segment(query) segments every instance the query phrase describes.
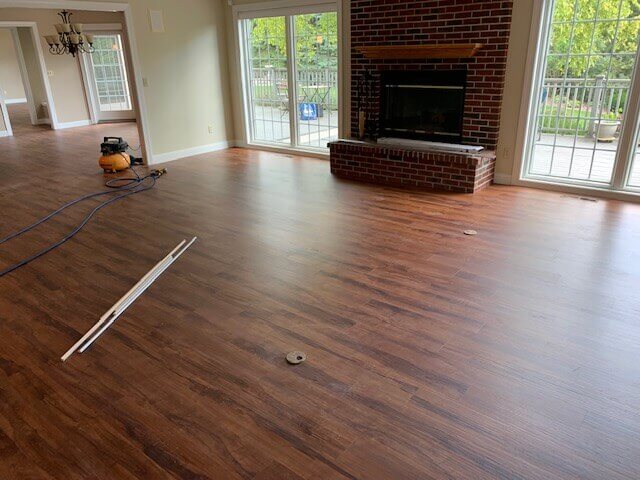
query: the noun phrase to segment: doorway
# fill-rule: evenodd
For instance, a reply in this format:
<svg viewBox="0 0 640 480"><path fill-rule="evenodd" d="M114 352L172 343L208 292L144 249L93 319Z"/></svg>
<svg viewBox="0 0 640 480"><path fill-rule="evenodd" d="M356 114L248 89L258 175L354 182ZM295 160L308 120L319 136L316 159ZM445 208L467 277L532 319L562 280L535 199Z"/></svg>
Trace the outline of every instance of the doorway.
<svg viewBox="0 0 640 480"><path fill-rule="evenodd" d="M640 153L637 146L640 120L640 107L637 100L640 95L640 74L637 64L640 27L640 9L632 2L624 0L557 0L545 2L541 14L540 31L531 97L528 107L528 127L520 178L560 185L567 184L606 190L631 191L640 190Z"/></svg>
<svg viewBox="0 0 640 480"><path fill-rule="evenodd" d="M129 68L122 33L118 31L104 32L106 31L93 32L94 50L91 54L83 56L81 60L82 71L87 93L87 98L93 123L112 121L136 121L136 114L131 95ZM91 26L87 25L89 32Z"/></svg>
<svg viewBox="0 0 640 480"><path fill-rule="evenodd" d="M242 60L243 95L245 104L245 125L248 145L277 146L307 151L326 152L328 142L339 139L339 68L338 15L336 5L325 4L280 12L276 10L253 12L243 12L238 20L239 42Z"/></svg>
<svg viewBox="0 0 640 480"><path fill-rule="evenodd" d="M28 127L45 125L49 128L55 128L56 122L56 117L49 83L45 73L44 63L35 25L28 22L0 22L0 136L11 136L23 131Z"/></svg>

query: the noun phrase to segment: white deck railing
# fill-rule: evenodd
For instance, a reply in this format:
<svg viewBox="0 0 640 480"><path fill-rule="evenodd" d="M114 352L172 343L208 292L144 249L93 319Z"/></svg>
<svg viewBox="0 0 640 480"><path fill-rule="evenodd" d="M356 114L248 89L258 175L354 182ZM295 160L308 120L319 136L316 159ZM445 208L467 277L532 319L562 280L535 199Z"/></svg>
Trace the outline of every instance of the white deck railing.
<svg viewBox="0 0 640 480"><path fill-rule="evenodd" d="M539 130L543 132L563 134L589 134L593 132L593 122L601 118L607 119L622 118L623 111L631 82L627 79L606 79L603 75L588 79L580 78L548 78L544 80L541 100L542 104L539 113Z"/></svg>

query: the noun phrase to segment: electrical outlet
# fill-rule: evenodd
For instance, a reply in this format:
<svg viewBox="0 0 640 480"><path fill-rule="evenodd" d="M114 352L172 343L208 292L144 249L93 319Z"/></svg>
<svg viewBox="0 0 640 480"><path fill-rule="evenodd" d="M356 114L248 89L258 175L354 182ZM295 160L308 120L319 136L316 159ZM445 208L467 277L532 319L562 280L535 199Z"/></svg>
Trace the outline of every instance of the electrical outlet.
<svg viewBox="0 0 640 480"><path fill-rule="evenodd" d="M502 150L502 157L505 158L509 158L510 156L510 148L508 147L503 147Z"/></svg>
<svg viewBox="0 0 640 480"><path fill-rule="evenodd" d="M208 132L209 134L213 134L214 133L214 129L213 125L209 125L208 128Z"/></svg>
<svg viewBox="0 0 640 480"><path fill-rule="evenodd" d="M54 76L54 72L52 70L48 70L47 73L48 76L50 77Z"/></svg>

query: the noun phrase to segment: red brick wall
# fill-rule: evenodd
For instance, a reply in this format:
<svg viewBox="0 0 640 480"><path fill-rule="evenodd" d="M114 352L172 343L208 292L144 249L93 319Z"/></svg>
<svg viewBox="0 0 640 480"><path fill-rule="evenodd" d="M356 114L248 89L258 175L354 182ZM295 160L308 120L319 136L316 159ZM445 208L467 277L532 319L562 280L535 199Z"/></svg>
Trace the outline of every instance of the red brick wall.
<svg viewBox="0 0 640 480"><path fill-rule="evenodd" d="M426 69L467 69L467 86L463 129L464 143L481 145L494 150L497 144L500 113L513 1L447 0L351 0L351 66L352 74L351 97L351 132L353 137L357 137L357 85L361 74L368 69L373 73L376 80L373 92L378 92L379 71L385 69L405 70ZM484 43L486 45L471 59L411 60L368 60L355 50L358 46L386 45L406 45L432 43L458 43ZM370 110L371 117L377 122L378 102L373 100Z"/></svg>

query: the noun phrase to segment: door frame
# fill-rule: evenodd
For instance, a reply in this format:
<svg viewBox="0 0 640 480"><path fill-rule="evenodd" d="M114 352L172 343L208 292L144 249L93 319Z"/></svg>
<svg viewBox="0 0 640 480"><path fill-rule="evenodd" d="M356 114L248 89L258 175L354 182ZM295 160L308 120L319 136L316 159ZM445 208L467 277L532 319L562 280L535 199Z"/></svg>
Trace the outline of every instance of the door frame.
<svg viewBox="0 0 640 480"><path fill-rule="evenodd" d="M5 99L4 99L0 85L0 115L3 119L5 130L0 130L0 138L5 137L12 136L13 134L12 128L9 117Z"/></svg>
<svg viewBox="0 0 640 480"><path fill-rule="evenodd" d="M38 27L36 22L22 21L0 21L0 28L7 28L16 32L13 40L17 39L17 28L29 28L34 45L39 67L43 80L49 113L49 120L52 129L57 129L59 126L51 87L47 73ZM23 72L22 68L24 65L24 73L26 76L26 68L22 52L22 47L18 38L18 43L14 42L14 48L20 51L18 58L22 58L21 71L21 75ZM24 91L27 95L31 94L31 88L29 83L29 92ZM2 0L0 0L0 7L3 6ZM33 97L31 96L31 104L33 104ZM32 124L35 118L31 116ZM34 111L33 114L35 115L35 105L33 105ZM36 116L36 123L38 123Z"/></svg>
<svg viewBox="0 0 640 480"><path fill-rule="evenodd" d="M115 34L120 35L123 47L123 55L126 72L126 79L131 103L133 118L106 120L104 121L124 121L137 120L137 113L135 108L134 91L131 85L130 72L131 62L127 47L126 35L120 23L113 23L111 24L85 24L83 29L87 32L98 32L98 34ZM79 60L83 82L87 98L87 104L92 125L101 122L98 100L92 82L95 82L95 77L92 71L91 60L88 55L82 55Z"/></svg>
<svg viewBox="0 0 640 480"><path fill-rule="evenodd" d="M38 123L37 112L35 102L32 91L31 84L26 66L22 47L17 28L10 28L14 43L14 47L16 51L21 77L29 110L31 125L37 125Z"/></svg>
<svg viewBox="0 0 640 480"><path fill-rule="evenodd" d="M251 117L250 99L245 87L248 78L246 70L247 58L246 48L242 41L244 33L239 22L249 16L288 16L325 11L336 11L337 15L338 41L338 109L339 137L344 139L347 125L344 96L345 90L345 67L346 63L343 32L343 16L344 0L297 0L294 6L289 0L276 0L265 2L241 4L232 6L234 45L236 60L236 71L241 84L241 106L240 114L242 125L242 138L238 139L238 146L287 153L304 153L304 155L327 159L329 154L316 149L301 147L284 146L255 143L250 143L249 121ZM291 42L289 34L290 26L287 22L287 42ZM291 122L290 128L292 132L296 122ZM289 72L292 68L289 60L288 65ZM294 97L290 93L290 103Z"/></svg>
<svg viewBox="0 0 640 480"><path fill-rule="evenodd" d="M0 8L26 8L63 9L97 11L120 11L124 13L125 22L126 40L131 62L131 73L130 77L135 94L133 99L137 116L137 123L143 156L147 164L154 164L153 151L150 135L147 106L143 90L143 82L135 33L133 13L131 4L106 1L53 0L0 0ZM41 52L41 40L38 38L37 45ZM48 82L46 75L44 82ZM44 67L44 57L42 63Z"/></svg>
<svg viewBox="0 0 640 480"><path fill-rule="evenodd" d="M535 114L530 114L532 109L537 111L538 105L537 99L541 97L537 80L544 70L546 61L546 42L553 12L554 0L533 0L533 6L522 92L514 151L514 161L509 184L591 196L640 202L640 193L632 190L614 190L612 186L621 184L628 176L628 169L623 161L616 161L612 178L611 189L594 187L577 182L575 185L568 182L560 184L542 179L524 177L524 170L527 164L527 158L535 124ZM640 108L632 108L632 113L625 120L622 128L626 131L630 128L636 128L636 135L639 124ZM617 158L628 158L629 150L633 145L632 139L636 136L632 135L619 145ZM636 62L632 76L633 81L640 87L640 48L636 55ZM633 88L627 102L630 107L640 102L640 88Z"/></svg>

